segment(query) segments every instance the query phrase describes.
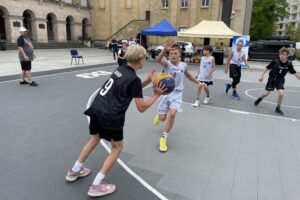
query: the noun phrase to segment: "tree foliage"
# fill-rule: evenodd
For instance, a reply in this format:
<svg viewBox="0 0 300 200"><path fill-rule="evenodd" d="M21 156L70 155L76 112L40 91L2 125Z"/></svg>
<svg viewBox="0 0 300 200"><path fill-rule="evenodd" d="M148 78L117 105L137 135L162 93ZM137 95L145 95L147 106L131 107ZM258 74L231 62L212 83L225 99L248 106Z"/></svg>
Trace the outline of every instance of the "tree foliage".
<svg viewBox="0 0 300 200"><path fill-rule="evenodd" d="M291 40L298 41L300 41L300 27L296 28L294 24L290 23L286 29L285 35L289 36Z"/></svg>
<svg viewBox="0 0 300 200"><path fill-rule="evenodd" d="M264 38L272 35L274 32L276 28L276 22L281 18L283 18L288 15L287 9L288 5L286 1L287 0L254 0L251 20L250 33L252 39L256 40Z"/></svg>

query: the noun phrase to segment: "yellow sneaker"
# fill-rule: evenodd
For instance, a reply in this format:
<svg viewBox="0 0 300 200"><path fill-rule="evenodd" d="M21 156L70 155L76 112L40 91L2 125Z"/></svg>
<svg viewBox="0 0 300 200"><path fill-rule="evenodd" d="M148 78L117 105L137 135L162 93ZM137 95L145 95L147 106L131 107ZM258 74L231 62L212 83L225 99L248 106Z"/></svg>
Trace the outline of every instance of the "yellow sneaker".
<svg viewBox="0 0 300 200"><path fill-rule="evenodd" d="M159 125L160 121L158 113L157 116L156 114L153 120L154 125L157 125L155 126Z"/></svg>
<svg viewBox="0 0 300 200"><path fill-rule="evenodd" d="M160 140L159 150L162 152L166 152L168 150L167 143L167 138L165 137L161 137Z"/></svg>

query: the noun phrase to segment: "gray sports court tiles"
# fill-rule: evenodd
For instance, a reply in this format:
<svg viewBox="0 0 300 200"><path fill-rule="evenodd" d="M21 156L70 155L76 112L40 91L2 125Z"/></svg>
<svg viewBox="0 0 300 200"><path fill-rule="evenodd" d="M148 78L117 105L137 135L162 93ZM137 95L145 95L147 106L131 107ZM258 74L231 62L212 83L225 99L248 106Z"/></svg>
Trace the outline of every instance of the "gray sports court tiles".
<svg viewBox="0 0 300 200"><path fill-rule="evenodd" d="M152 122L156 106L142 114L137 112L134 103L130 106L126 118L124 151L121 158L131 169L168 199L184 200L221 199L277 199L296 200L300 196L298 188L300 181L299 157L300 149L299 122L281 118L273 114L274 105L265 103L255 108L252 99L242 92L242 100L238 102L234 101L222 91L225 82L219 74L211 90L212 101L209 107L192 108L189 104L193 102L194 85L185 80L184 111L177 116L174 128L169 139L169 151L164 154L158 152L158 139L164 126L153 127ZM36 88L18 85L17 81L0 83L1 96L0 103L1 112L0 169L0 199L88 199L86 192L106 154L104 149L100 144L86 163L94 170L90 176L73 184L67 184L64 180L67 168L72 165L81 147L88 138L88 123L83 113L90 95L105 81L107 75L92 79L85 79L74 76L81 73L77 71L36 78L40 86ZM108 176L106 180L117 184L118 190L115 194L100 199L158 199L117 164ZM299 81L289 77L292 86L286 88L297 92L287 93L285 104L299 106ZM299 119L299 108L284 108L286 118ZM249 82L241 82L241 91L253 88L263 87L263 85ZM96 69L91 69L86 72L102 70L110 71L115 67L103 67ZM229 111L233 109L248 112L248 114ZM145 90L146 96L151 94L151 88ZM274 95L267 100L274 101ZM195 74L196 69L190 69ZM144 74L146 69L139 73ZM255 91L254 96L260 92Z"/></svg>

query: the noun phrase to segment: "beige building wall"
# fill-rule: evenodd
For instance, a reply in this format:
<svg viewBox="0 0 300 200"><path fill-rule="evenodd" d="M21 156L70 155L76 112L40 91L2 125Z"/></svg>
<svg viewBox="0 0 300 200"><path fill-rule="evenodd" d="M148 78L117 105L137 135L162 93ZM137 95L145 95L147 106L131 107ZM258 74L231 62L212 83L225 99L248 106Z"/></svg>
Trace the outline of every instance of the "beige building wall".
<svg viewBox="0 0 300 200"><path fill-rule="evenodd" d="M18 29L23 25L23 13L27 10L31 14L32 22L31 24L32 28L32 39L37 42L44 43L48 43L47 24L47 15L50 14L53 16L53 25L54 41L59 42L67 42L66 25L66 19L69 15L73 20L71 24L71 29L72 41L77 41L80 36L82 36L82 22L84 18L88 21L86 28L87 32L90 37L92 32L90 24L91 22L90 12L89 8L78 5L71 5L63 3L59 3L59 1L55 0L0 0L0 9L6 10L5 18L6 36L6 40L10 42L15 42L19 35Z"/></svg>
<svg viewBox="0 0 300 200"><path fill-rule="evenodd" d="M92 10L93 32L94 40L103 43L107 43L113 35L116 35L118 39L133 37L135 38L141 29L157 24L165 17L175 28L180 29L189 28L197 24L203 20L221 20L224 0L209 0L210 3L208 7L202 7L201 1L197 0L188 0L188 8L182 8L179 0L169 0L169 4L168 8L162 8L162 0L91 0ZM252 7L252 0L233 0L231 28L235 31L242 34L249 30ZM147 36L148 44L160 44L166 41L166 37ZM203 44L203 38L178 38L174 37L174 39L181 40L185 40L200 44ZM229 44L229 40L215 39L211 39L211 44L221 41ZM146 11L150 11L150 19L146 20ZM136 21L146 21L145 23L136 24ZM132 31L132 24L135 24L136 28Z"/></svg>

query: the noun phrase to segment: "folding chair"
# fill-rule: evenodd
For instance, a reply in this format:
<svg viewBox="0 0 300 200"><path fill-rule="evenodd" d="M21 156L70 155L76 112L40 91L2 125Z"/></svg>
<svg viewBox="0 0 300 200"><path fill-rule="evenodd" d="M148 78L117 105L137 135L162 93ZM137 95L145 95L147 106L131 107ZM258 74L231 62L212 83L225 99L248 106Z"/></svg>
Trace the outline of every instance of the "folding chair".
<svg viewBox="0 0 300 200"><path fill-rule="evenodd" d="M80 64L80 59L82 59L82 64L84 64L83 57L82 55L79 55L77 50L75 49L74 49L70 51L71 55L71 66L74 58L75 60L76 65L79 64Z"/></svg>

